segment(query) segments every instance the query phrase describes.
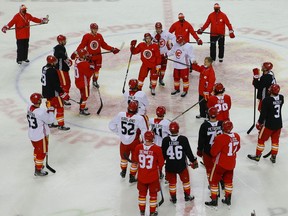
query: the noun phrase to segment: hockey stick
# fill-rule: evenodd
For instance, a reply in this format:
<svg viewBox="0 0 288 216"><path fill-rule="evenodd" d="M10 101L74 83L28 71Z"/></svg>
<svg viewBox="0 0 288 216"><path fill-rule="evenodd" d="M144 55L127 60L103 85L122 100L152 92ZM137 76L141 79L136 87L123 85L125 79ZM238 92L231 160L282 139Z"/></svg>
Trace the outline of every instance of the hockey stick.
<svg viewBox="0 0 288 216"><path fill-rule="evenodd" d="M46 153L46 165L47 169L53 173L56 173L56 170L51 167L48 163L48 153Z"/></svg>
<svg viewBox="0 0 288 216"><path fill-rule="evenodd" d="M167 58L167 60L180 64L186 66L190 68L190 65L177 61L176 61L172 59Z"/></svg>
<svg viewBox="0 0 288 216"><path fill-rule="evenodd" d="M78 104L79 104L81 103L71 98L68 100L70 100Z"/></svg>
<svg viewBox="0 0 288 216"><path fill-rule="evenodd" d="M218 36L228 36L230 35L224 34L218 34L211 32L201 32L204 34L214 34Z"/></svg>
<svg viewBox="0 0 288 216"><path fill-rule="evenodd" d="M41 25L48 24L48 21L47 23L43 23L33 24L26 26L25 26L18 28L14 27L6 30L8 30L21 29L30 27L37 26ZM49 22L49 15L46 15L46 18Z"/></svg>
<svg viewBox="0 0 288 216"><path fill-rule="evenodd" d="M161 185L160 178L160 170L158 166L158 173L159 183L160 189L161 199L158 204L158 208L159 207L164 203L164 197Z"/></svg>
<svg viewBox="0 0 288 216"><path fill-rule="evenodd" d="M128 63L128 65L125 77L123 86L122 91L123 95L125 92L125 87L128 74L129 68L130 68L130 64L132 59L132 54L133 56L132 52L131 52Z"/></svg>
<svg viewBox="0 0 288 216"><path fill-rule="evenodd" d="M99 88L97 88L98 93L100 100L100 106L97 112L97 115L99 115L103 107L103 103L100 92Z"/></svg>
<svg viewBox="0 0 288 216"><path fill-rule="evenodd" d="M201 42L204 44L205 43L209 43L207 44L212 43L216 43L213 41L211 42ZM199 42L187 42L190 43L197 44Z"/></svg>
<svg viewBox="0 0 288 216"><path fill-rule="evenodd" d="M126 160L131 163L136 163L134 162L128 157L126 153L123 154L123 155Z"/></svg>
<svg viewBox="0 0 288 216"><path fill-rule="evenodd" d="M105 52L98 53L93 56L97 55L111 53L113 53L113 51L103 51ZM122 42L122 43L119 50L121 51L123 49L125 42Z"/></svg>
<svg viewBox="0 0 288 216"><path fill-rule="evenodd" d="M254 112L253 123L249 130L247 131L247 135L248 134L252 131L255 126L256 116L256 88L254 88Z"/></svg>
<svg viewBox="0 0 288 216"><path fill-rule="evenodd" d="M271 151L270 151L265 155L264 154L263 158L266 158L270 156L271 155Z"/></svg>
<svg viewBox="0 0 288 216"><path fill-rule="evenodd" d="M178 118L183 115L191 109L200 103L205 99L203 97L202 99L190 107L180 114L170 121L172 122L176 120Z"/></svg>

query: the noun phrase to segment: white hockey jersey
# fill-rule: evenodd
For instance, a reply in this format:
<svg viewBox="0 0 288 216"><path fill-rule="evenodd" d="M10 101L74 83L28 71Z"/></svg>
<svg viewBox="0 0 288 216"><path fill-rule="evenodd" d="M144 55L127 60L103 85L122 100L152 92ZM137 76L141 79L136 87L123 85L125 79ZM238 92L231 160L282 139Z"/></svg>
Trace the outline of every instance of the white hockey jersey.
<svg viewBox="0 0 288 216"><path fill-rule="evenodd" d="M150 118L149 120L150 128L154 133L155 134L154 141L155 144L161 147L162 146L162 142L163 138L169 135L170 133L169 129L170 121L166 119L161 119L163 120L156 118Z"/></svg>
<svg viewBox="0 0 288 216"><path fill-rule="evenodd" d="M43 108L36 108L35 106L31 105L27 107L27 118L29 126L28 132L28 136L30 140L34 141L38 141L42 139L46 136L50 134L50 129L47 124L52 124L55 120L55 116L53 112L51 112L47 113L47 110Z"/></svg>
<svg viewBox="0 0 288 216"><path fill-rule="evenodd" d="M166 54L169 50L167 46L167 44L170 44L171 48L172 47L171 43L175 41L176 41L175 35L166 30L163 30L160 35L161 36L160 39L159 44L160 52L161 56L162 54ZM158 32L155 32L152 34L153 38L154 38L157 33Z"/></svg>
<svg viewBox="0 0 288 216"><path fill-rule="evenodd" d="M131 91L127 92L127 90L123 95L125 100L127 103L128 104L131 100L135 100L138 101L138 113L136 114L142 115L146 115L147 108L149 104L149 102L147 96L144 91L136 91L138 92Z"/></svg>
<svg viewBox="0 0 288 216"><path fill-rule="evenodd" d="M181 46L177 43L175 43L172 48L167 54L168 58L169 56L173 56L173 60L178 61L176 62L174 62L173 65L175 69L184 69L188 67L189 66L185 66L191 64L189 63L195 61L195 57L193 47L191 44L187 43ZM178 63L177 62L180 62L180 64ZM187 64L185 65L182 64Z"/></svg>
<svg viewBox="0 0 288 216"><path fill-rule="evenodd" d="M128 145L132 143L137 137L137 130L140 129L142 137L143 138L144 137L144 133L148 130L148 126L145 121L143 117L137 114L132 115L134 116L129 117L129 114L126 112L119 112L109 123L109 129L120 137L121 142L126 145Z"/></svg>

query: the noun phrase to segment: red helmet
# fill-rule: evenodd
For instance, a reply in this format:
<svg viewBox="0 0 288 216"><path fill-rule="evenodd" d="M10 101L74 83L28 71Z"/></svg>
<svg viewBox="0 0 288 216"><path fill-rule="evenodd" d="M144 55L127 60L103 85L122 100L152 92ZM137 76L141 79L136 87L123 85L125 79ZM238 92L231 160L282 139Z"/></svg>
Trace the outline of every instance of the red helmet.
<svg viewBox="0 0 288 216"><path fill-rule="evenodd" d="M262 64L262 68L268 71L272 70L273 66L274 65L270 62L265 62Z"/></svg>
<svg viewBox="0 0 288 216"><path fill-rule="evenodd" d="M66 37L63 35L58 35L57 38L58 43L65 41L66 41Z"/></svg>
<svg viewBox="0 0 288 216"><path fill-rule="evenodd" d="M138 101L133 100L129 102L128 107L128 112L132 113L136 113L138 110Z"/></svg>
<svg viewBox="0 0 288 216"><path fill-rule="evenodd" d="M22 4L19 9L20 11L23 10L27 10L27 9L26 5Z"/></svg>
<svg viewBox="0 0 288 216"><path fill-rule="evenodd" d="M90 25L90 29L98 29L98 25L95 23L91 23Z"/></svg>
<svg viewBox="0 0 288 216"><path fill-rule="evenodd" d="M279 94L280 90L280 86L277 84L272 84L269 89L269 92L274 95L277 96Z"/></svg>
<svg viewBox="0 0 288 216"><path fill-rule="evenodd" d="M132 89L138 89L138 80L136 79L130 79L129 82L129 88Z"/></svg>
<svg viewBox="0 0 288 216"><path fill-rule="evenodd" d="M222 83L216 83L214 86L214 92L217 96L217 94L221 94L224 93L225 89Z"/></svg>
<svg viewBox="0 0 288 216"><path fill-rule="evenodd" d="M31 93L30 100L33 104L39 104L41 99L42 99L42 95L39 93L33 93L32 95Z"/></svg>
<svg viewBox="0 0 288 216"><path fill-rule="evenodd" d="M218 109L215 107L211 107L210 109L209 107L208 113L209 117L213 118L217 118L216 117L218 114Z"/></svg>
<svg viewBox="0 0 288 216"><path fill-rule="evenodd" d="M46 59L48 65L49 64L56 64L58 61L56 57L52 55L48 55Z"/></svg>
<svg viewBox="0 0 288 216"><path fill-rule="evenodd" d="M220 7L219 3L215 3L214 6L214 8L219 9Z"/></svg>
<svg viewBox="0 0 288 216"><path fill-rule="evenodd" d="M87 56L88 54L87 50L83 49L80 49L78 52L78 56L81 58L83 58Z"/></svg>
<svg viewBox="0 0 288 216"><path fill-rule="evenodd" d="M155 28L162 28L162 23L160 22L156 22L155 24Z"/></svg>
<svg viewBox="0 0 288 216"><path fill-rule="evenodd" d="M152 40L152 37L150 33L145 33L144 36L144 42L146 39L146 37L150 37Z"/></svg>
<svg viewBox="0 0 288 216"><path fill-rule="evenodd" d="M166 108L163 106L158 106L156 109L156 115L159 117L164 117L164 116L166 113Z"/></svg>
<svg viewBox="0 0 288 216"><path fill-rule="evenodd" d="M182 35L178 35L176 39L176 41L179 45L180 44L184 42L184 39Z"/></svg>
<svg viewBox="0 0 288 216"><path fill-rule="evenodd" d="M222 127L222 131L226 133L230 133L233 128L233 123L231 121L227 120L223 122Z"/></svg>
<svg viewBox="0 0 288 216"><path fill-rule="evenodd" d="M178 134L179 130L179 124L178 123L174 121L175 122L171 122L169 126L169 129L172 134Z"/></svg>
<svg viewBox="0 0 288 216"><path fill-rule="evenodd" d="M148 130L148 132L147 130L144 134L144 138L146 142L153 142L154 138L154 136L155 136L153 132Z"/></svg>

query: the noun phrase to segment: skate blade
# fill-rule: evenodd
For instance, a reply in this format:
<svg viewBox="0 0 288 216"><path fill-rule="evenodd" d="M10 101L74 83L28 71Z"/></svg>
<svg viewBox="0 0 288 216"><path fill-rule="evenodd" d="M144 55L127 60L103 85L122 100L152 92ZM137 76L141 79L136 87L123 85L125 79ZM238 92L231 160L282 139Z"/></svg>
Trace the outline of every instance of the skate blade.
<svg viewBox="0 0 288 216"><path fill-rule="evenodd" d="M209 209L216 211L218 210L218 206L209 206L205 205L205 207L207 207Z"/></svg>

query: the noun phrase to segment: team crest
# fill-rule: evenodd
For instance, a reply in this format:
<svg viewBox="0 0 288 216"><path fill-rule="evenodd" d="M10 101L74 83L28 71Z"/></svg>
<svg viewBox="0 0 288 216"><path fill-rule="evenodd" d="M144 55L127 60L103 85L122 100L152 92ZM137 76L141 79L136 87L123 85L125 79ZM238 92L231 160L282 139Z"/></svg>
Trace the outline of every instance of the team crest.
<svg viewBox="0 0 288 216"><path fill-rule="evenodd" d="M99 45L98 41L95 40L91 41L90 46L90 47L92 50L96 50L99 46Z"/></svg>
<svg viewBox="0 0 288 216"><path fill-rule="evenodd" d="M150 59L152 57L152 53L151 50L144 50L143 55L146 59Z"/></svg>
<svg viewBox="0 0 288 216"><path fill-rule="evenodd" d="M178 49L177 49L175 53L176 58L179 59L180 59L181 55L182 55L182 51Z"/></svg>
<svg viewBox="0 0 288 216"><path fill-rule="evenodd" d="M163 48L166 44L166 42L162 37L159 42L160 49L161 48Z"/></svg>

